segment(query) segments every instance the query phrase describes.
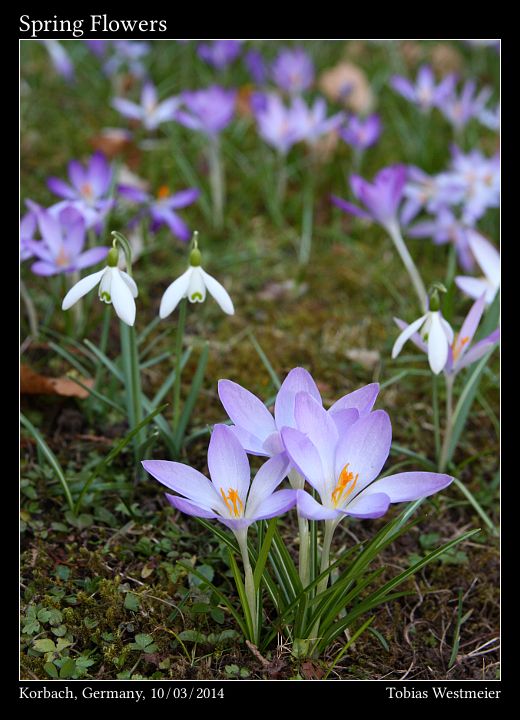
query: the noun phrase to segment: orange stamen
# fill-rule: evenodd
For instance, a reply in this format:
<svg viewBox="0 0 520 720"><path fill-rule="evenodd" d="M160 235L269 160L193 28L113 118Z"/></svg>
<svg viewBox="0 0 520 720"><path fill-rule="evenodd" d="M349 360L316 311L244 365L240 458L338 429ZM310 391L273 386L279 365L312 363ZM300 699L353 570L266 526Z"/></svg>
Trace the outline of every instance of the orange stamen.
<svg viewBox="0 0 520 720"><path fill-rule="evenodd" d="M336 488L333 491L331 495L333 503L337 507L344 493L346 490L345 499L352 493L356 485L359 476L358 472L354 477L354 473L348 470L349 464L348 462L341 472L339 478Z"/></svg>
<svg viewBox="0 0 520 720"><path fill-rule="evenodd" d="M453 360L456 361L461 352L463 348L469 341L469 337L463 337L459 342L458 335L457 335L454 340L452 347L453 356Z"/></svg>
<svg viewBox="0 0 520 720"><path fill-rule="evenodd" d="M170 191L168 186L167 185L164 185L160 186L157 192L157 197L159 200L164 199L170 195Z"/></svg>
<svg viewBox="0 0 520 720"><path fill-rule="evenodd" d="M226 495L221 487L220 489L221 494L226 506L229 510L235 517L239 517L243 515L244 505L236 489L228 488L228 495Z"/></svg>
<svg viewBox="0 0 520 720"><path fill-rule="evenodd" d="M86 183L82 185L81 190L82 195L88 200L92 198L93 196L93 189L90 183Z"/></svg>

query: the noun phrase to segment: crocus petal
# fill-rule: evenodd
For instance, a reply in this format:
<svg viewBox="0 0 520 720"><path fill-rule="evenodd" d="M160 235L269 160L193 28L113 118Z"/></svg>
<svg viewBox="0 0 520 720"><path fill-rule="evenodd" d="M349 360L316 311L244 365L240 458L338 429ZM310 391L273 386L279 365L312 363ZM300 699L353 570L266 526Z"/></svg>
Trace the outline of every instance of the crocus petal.
<svg viewBox="0 0 520 720"><path fill-rule="evenodd" d="M145 460L141 462L146 471L162 484L197 504L206 507L214 507L219 499L211 482L202 474L190 466L177 462L158 460Z"/></svg>
<svg viewBox="0 0 520 720"><path fill-rule="evenodd" d="M252 393L233 381L227 380L218 380L218 394L224 408L235 425L243 428L252 435L258 438L263 442L270 434L276 431L274 419L261 400Z"/></svg>
<svg viewBox="0 0 520 720"><path fill-rule="evenodd" d="M336 510L327 508L318 502L309 494L305 491L300 489L296 491L296 495L298 514L306 519L315 520L325 520L338 518L341 514Z"/></svg>
<svg viewBox="0 0 520 720"><path fill-rule="evenodd" d="M500 281L500 255L493 245L483 237L473 230L468 230L468 242L471 250L483 272L493 285L499 286Z"/></svg>
<svg viewBox="0 0 520 720"><path fill-rule="evenodd" d="M75 189L81 194L82 187L86 181L85 170L80 162L76 160L71 160L68 165L68 171L69 177Z"/></svg>
<svg viewBox="0 0 520 720"><path fill-rule="evenodd" d="M266 500L276 489L280 484L288 472L290 463L285 453L280 453L266 461L258 471L251 484L247 501L247 506L246 515L249 517L254 517L258 506Z"/></svg>
<svg viewBox="0 0 520 720"><path fill-rule="evenodd" d="M329 409L329 413L334 413L343 410L351 408L357 409L361 417L371 411L377 397L379 390L379 383L372 383L363 387L344 396L335 402Z"/></svg>
<svg viewBox="0 0 520 720"><path fill-rule="evenodd" d="M257 507L254 514L249 517L255 520L262 520L282 515L296 505L296 491L289 489L283 489L272 494L261 502Z"/></svg>
<svg viewBox="0 0 520 720"><path fill-rule="evenodd" d="M98 263L105 259L108 255L109 249L108 247L95 247L97 248L92 248L79 255L74 262L75 269L82 269Z"/></svg>
<svg viewBox="0 0 520 720"><path fill-rule="evenodd" d="M248 493L250 482L250 467L246 452L228 426L218 423L214 428L210 441L208 451L208 467L212 481L218 492L222 489L226 495L231 488L237 491L244 505Z"/></svg>
<svg viewBox="0 0 520 720"><path fill-rule="evenodd" d="M157 208L152 208L151 213L152 217L160 223L165 223L173 234L183 242L187 242L191 235L189 228L185 222L172 210L166 207L161 207L160 210Z"/></svg>
<svg viewBox="0 0 520 720"><path fill-rule="evenodd" d="M376 493L383 493L387 495L391 503L411 501L431 495L445 488L453 481L453 477L444 474L428 472L407 472L391 475L376 481L366 488L359 496L359 501L363 497L367 497Z"/></svg>
<svg viewBox="0 0 520 720"><path fill-rule="evenodd" d="M285 426L290 427L295 427L294 406L296 393L301 392L306 392L318 401L321 406L322 403L321 396L315 382L309 372L303 368L298 367L291 370L283 382L277 394L275 405L275 418L277 427L281 428Z"/></svg>
<svg viewBox="0 0 520 720"><path fill-rule="evenodd" d="M458 360L459 362L466 353L472 341L481 319L485 306L485 294L483 294L472 306L465 319L457 338L457 344L463 341L463 343L460 347L458 355Z"/></svg>
<svg viewBox="0 0 520 720"><path fill-rule="evenodd" d="M31 267L31 271L35 274L42 276L51 276L63 272L64 268L56 266L57 265L44 261L36 261Z"/></svg>
<svg viewBox="0 0 520 720"><path fill-rule="evenodd" d="M358 420L344 437L340 439L336 451L335 478L339 478L344 467L348 464L350 472L358 476L352 497L358 495L362 489L378 476L389 454L392 432L390 419L386 412L377 410Z"/></svg>
<svg viewBox="0 0 520 720"><path fill-rule="evenodd" d="M47 187L55 194L61 197L68 199L77 199L77 194L67 183L60 179L56 177L51 177L47 179Z"/></svg>
<svg viewBox="0 0 520 720"><path fill-rule="evenodd" d="M309 482L320 494L325 493L325 479L320 457L318 451L309 439L301 432L293 428L286 428L281 429L282 439L288 455L293 465Z"/></svg>
<svg viewBox="0 0 520 720"><path fill-rule="evenodd" d="M348 515L362 519L372 519L380 517L386 513L390 503L390 498L384 493L373 493L373 494L357 496L343 509L343 512Z"/></svg>
<svg viewBox="0 0 520 720"><path fill-rule="evenodd" d="M220 516L213 511L195 504L181 497L168 494L165 496L172 506L184 513L191 516L212 519L220 519Z"/></svg>
<svg viewBox="0 0 520 720"><path fill-rule="evenodd" d="M169 286L162 296L159 313L161 319L163 319L170 315L176 307L182 298L186 296L188 289L192 272L191 266L187 271L173 282Z"/></svg>
<svg viewBox="0 0 520 720"><path fill-rule="evenodd" d="M136 284L132 277L127 273L121 270L120 269L120 274L126 284L129 288L134 298L138 297L138 289Z"/></svg>
<svg viewBox="0 0 520 720"><path fill-rule="evenodd" d="M475 362L486 354L491 347L497 342L499 341L500 335L500 331L498 328L488 336L474 345L473 347L469 349L463 358L457 363L456 368L457 372Z"/></svg>
<svg viewBox="0 0 520 720"><path fill-rule="evenodd" d="M200 271L207 289L213 297L223 312L230 315L234 315L234 307L231 299L225 288L213 277L206 272L200 267Z"/></svg>
<svg viewBox="0 0 520 720"><path fill-rule="evenodd" d="M449 345L444 328L443 328L439 312L432 312L430 315L431 321L428 334L428 358L431 369L436 374L440 373L445 367L448 357L448 351Z"/></svg>
<svg viewBox="0 0 520 720"><path fill-rule="evenodd" d="M113 99L112 104L113 107L124 116L128 118L137 120L141 120L143 116L143 112L142 108L138 105L134 103L123 98L117 97Z"/></svg>
<svg viewBox="0 0 520 720"><path fill-rule="evenodd" d="M102 270L87 276L82 279L69 290L62 302L62 310L67 310L86 294L100 282L107 269L108 268L103 268Z"/></svg>
<svg viewBox="0 0 520 720"><path fill-rule="evenodd" d="M99 151L93 154L90 161L88 172L88 178L97 197L105 194L109 188L111 180L111 167L103 153Z"/></svg>
<svg viewBox="0 0 520 720"><path fill-rule="evenodd" d="M138 203L144 203L150 201L150 195L142 189L133 186L125 185L118 185L117 189L118 193L122 195L125 198Z"/></svg>
<svg viewBox="0 0 520 720"><path fill-rule="evenodd" d="M401 76L395 76L390 79L390 84L394 90L411 102L415 102L415 90L413 86L410 81L405 78Z"/></svg>
<svg viewBox="0 0 520 720"><path fill-rule="evenodd" d="M489 281L483 278L477 278L466 276L455 276L455 283L457 287L470 297L475 299L480 298L484 292L485 294L486 303L489 304L493 301L498 289L490 284Z"/></svg>
<svg viewBox="0 0 520 720"><path fill-rule="evenodd" d="M319 453L323 470L326 476L332 476L334 472L335 449L339 438L338 430L332 418L317 400L305 392L298 392L295 399L295 417L297 428L307 436Z"/></svg>
<svg viewBox="0 0 520 720"><path fill-rule="evenodd" d="M197 188L190 188L183 191L179 192L172 196L167 200L168 207L175 209L180 209L185 207L191 204L197 200L200 195L200 190Z"/></svg>
<svg viewBox="0 0 520 720"><path fill-rule="evenodd" d="M426 319L428 315L424 315L409 325L407 327L398 337L393 347L392 352L392 358L397 357L405 343L422 325Z"/></svg>
<svg viewBox="0 0 520 720"><path fill-rule="evenodd" d="M234 425L229 427L230 428L246 452L250 454L261 456L269 456L270 454L264 446L263 441L245 430L244 428Z"/></svg>
<svg viewBox="0 0 520 720"><path fill-rule="evenodd" d="M357 206L338 197L331 194L331 201L338 207L344 211L352 215L365 219L372 219L371 215Z"/></svg>
<svg viewBox="0 0 520 720"><path fill-rule="evenodd" d="M134 325L136 313L136 305L130 289L122 277L118 268L109 268L112 274L111 291L111 297L116 313L121 320L130 326Z"/></svg>
<svg viewBox="0 0 520 720"><path fill-rule="evenodd" d="M180 104L180 99L176 97L172 97L165 100L159 104L154 114L154 119L156 124L175 119L175 114Z"/></svg>
<svg viewBox="0 0 520 720"><path fill-rule="evenodd" d="M58 220L49 212L40 208L37 210L37 219L40 232L44 241L55 257L58 256L63 247L63 241L62 228Z"/></svg>
<svg viewBox="0 0 520 720"><path fill-rule="evenodd" d="M339 437L343 437L350 429L354 423L358 421L360 414L356 408L348 408L329 414L336 426Z"/></svg>

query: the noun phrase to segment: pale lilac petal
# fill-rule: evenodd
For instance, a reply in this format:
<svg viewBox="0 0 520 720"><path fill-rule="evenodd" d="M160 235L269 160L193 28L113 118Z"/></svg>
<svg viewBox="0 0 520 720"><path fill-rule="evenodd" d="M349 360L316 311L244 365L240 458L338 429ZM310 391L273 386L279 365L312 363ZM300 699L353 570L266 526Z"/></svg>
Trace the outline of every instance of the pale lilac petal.
<svg viewBox="0 0 520 720"><path fill-rule="evenodd" d="M134 325L136 313L136 307L132 292L121 276L120 271L116 268L109 268L112 274L111 289L111 299L116 313L121 320L130 326Z"/></svg>
<svg viewBox="0 0 520 720"><path fill-rule="evenodd" d="M428 315L424 315L406 327L398 337L393 347L392 352L392 358L397 357L407 340L411 338L418 329L422 326L426 319Z"/></svg>
<svg viewBox="0 0 520 720"><path fill-rule="evenodd" d="M392 434L391 422L387 413L381 410L377 410L358 420L344 437L340 439L336 450L335 477L338 478L347 464L349 465L349 471L358 476L354 491L354 496L359 494L363 488L378 476L389 454Z"/></svg>
<svg viewBox="0 0 520 720"><path fill-rule="evenodd" d="M154 117L156 124L175 119L175 114L181 102L179 98L175 97L172 97L165 100L159 104L154 114Z"/></svg>
<svg viewBox="0 0 520 720"><path fill-rule="evenodd" d="M269 519L283 514L296 505L296 492L291 489L284 489L273 493L257 505L255 511L247 514L251 519L258 520Z"/></svg>
<svg viewBox="0 0 520 720"><path fill-rule="evenodd" d="M81 253L85 243L85 233L86 229L84 220L75 208L66 208L59 215L60 221L65 228L65 232L66 236L64 242L68 256L74 259Z"/></svg>
<svg viewBox="0 0 520 720"><path fill-rule="evenodd" d="M43 239L56 258L62 249L63 245L62 229L57 219L52 216L49 212L40 208L37 212L37 217L39 229Z"/></svg>
<svg viewBox="0 0 520 720"><path fill-rule="evenodd" d="M413 86L410 81L405 78L401 76L395 76L390 79L390 84L394 90L411 102L415 102L415 90Z"/></svg>
<svg viewBox="0 0 520 720"><path fill-rule="evenodd" d="M187 242L191 236L190 230L186 223L174 212L165 206L159 207L156 206L151 208L151 217L159 223L163 223L167 225L172 233L183 242Z"/></svg>
<svg viewBox="0 0 520 720"><path fill-rule="evenodd" d="M108 255L109 249L108 247L95 247L97 248L92 248L79 255L74 262L75 269L82 269L98 263L105 259Z"/></svg>
<svg viewBox="0 0 520 720"><path fill-rule="evenodd" d="M173 282L169 286L164 293L161 300L159 313L161 320L169 316L177 306L181 299L186 296L192 272L191 266L187 271Z"/></svg>
<svg viewBox="0 0 520 720"><path fill-rule="evenodd" d="M319 453L310 440L301 431L291 428L283 428L281 432L282 439L288 455L293 465L309 482L321 495L325 490L326 483Z"/></svg>
<svg viewBox="0 0 520 720"><path fill-rule="evenodd" d="M80 162L76 160L71 160L68 165L68 171L69 177L75 189L80 193L81 193L82 188L86 181L86 175L85 170Z"/></svg>
<svg viewBox="0 0 520 720"><path fill-rule="evenodd" d="M98 151L91 158L88 171L88 180L92 186L96 196L104 195L109 189L112 174L110 165L103 153Z"/></svg>
<svg viewBox="0 0 520 720"><path fill-rule="evenodd" d="M246 452L228 426L217 424L214 428L211 437L208 450L208 467L212 481L218 492L222 489L226 496L231 488L236 490L244 505L250 485L250 467Z"/></svg>
<svg viewBox="0 0 520 720"><path fill-rule="evenodd" d="M264 447L263 441L250 433L243 428L235 425L229 427L242 446L247 453L259 456L269 456L270 454Z"/></svg>
<svg viewBox="0 0 520 720"><path fill-rule="evenodd" d="M468 242L471 250L483 272L486 276L494 285L498 286L500 282L500 256L498 251L490 242L473 230L468 230Z"/></svg>
<svg viewBox="0 0 520 720"><path fill-rule="evenodd" d="M87 276L82 279L71 288L66 295L62 303L62 310L67 310L92 289L100 282L107 268L103 268L102 270Z"/></svg>
<svg viewBox="0 0 520 720"><path fill-rule="evenodd" d="M118 193L122 195L125 198L138 203L147 203L150 199L150 195L146 192L141 189L134 186L122 185L118 185L117 189Z"/></svg>
<svg viewBox="0 0 520 720"><path fill-rule="evenodd" d="M365 219L372 219L371 215L357 206L338 197L331 194L331 199L334 204L341 209L346 212L352 215Z"/></svg>
<svg viewBox="0 0 520 720"><path fill-rule="evenodd" d="M360 414L356 408L348 408L330 414L330 416L333 420L337 429L339 437L343 437L350 429L355 422L360 418Z"/></svg>
<svg viewBox="0 0 520 720"><path fill-rule="evenodd" d="M490 304L493 300L497 292L497 288L493 286L484 278L477 278L466 276L455 276L455 282L458 288L470 297L477 299L485 293L486 302Z"/></svg>
<svg viewBox="0 0 520 720"><path fill-rule="evenodd" d="M203 474L191 467L182 463L162 460L143 460L142 464L145 470L163 485L187 498L196 504L205 507L213 507L218 503L219 499L212 484Z"/></svg>
<svg viewBox="0 0 520 720"><path fill-rule="evenodd" d="M246 513L247 517L256 517L259 506L275 491L287 474L290 466L290 461L285 453L280 453L266 461L258 471L251 484L247 500Z"/></svg>
<svg viewBox="0 0 520 720"><path fill-rule="evenodd" d="M294 409L295 395L299 392L307 392L317 401L322 404L321 396L315 382L309 372L303 368L298 367L291 370L283 382L277 394L275 405L275 418L277 427L281 428L285 426L290 427L295 427Z"/></svg>
<svg viewBox="0 0 520 720"><path fill-rule="evenodd" d="M166 493L166 497L171 505L185 514L195 517L200 517L210 519L216 519L221 520L220 516L213 511L204 507L195 504L178 496L171 495Z"/></svg>
<svg viewBox="0 0 520 720"><path fill-rule="evenodd" d="M51 276L63 272L64 268L59 267L54 264L44 261L37 261L31 265L31 271L35 274L42 276Z"/></svg>
<svg viewBox="0 0 520 720"><path fill-rule="evenodd" d="M485 338L474 345L456 365L456 370L459 371L475 362L486 354L495 343L499 341L500 335L500 331L497 327L495 331Z"/></svg>
<svg viewBox="0 0 520 720"><path fill-rule="evenodd" d="M276 431L274 419L261 400L249 391L232 381L228 380L218 380L218 394L224 408L235 425L240 426L263 442L270 434Z"/></svg>
<svg viewBox="0 0 520 720"><path fill-rule="evenodd" d="M190 188L177 193L172 196L166 201L168 206L172 209L180 209L185 207L191 204L197 200L200 195L200 190L197 188Z"/></svg>
<svg viewBox="0 0 520 720"><path fill-rule="evenodd" d="M232 301L226 290L216 279L200 268L201 273L206 287L209 292L215 300L223 312L229 315L233 315L235 311Z"/></svg>
<svg viewBox="0 0 520 720"><path fill-rule="evenodd" d="M458 353L457 364L458 364L469 348L479 324L486 304L485 299L485 293L474 303L464 321L456 341L457 344L463 342Z"/></svg>
<svg viewBox="0 0 520 720"><path fill-rule="evenodd" d="M131 119L138 120L142 120L143 115L143 111L140 105L127 100L123 98L115 97L112 102L112 106L120 113L124 116Z"/></svg>
<svg viewBox="0 0 520 720"><path fill-rule="evenodd" d="M309 494L306 491L299 489L296 493L298 514L303 517L310 520L322 520L335 519L339 517L341 513L337 510L327 508L318 502Z"/></svg>
<svg viewBox="0 0 520 720"><path fill-rule="evenodd" d="M385 514L388 509L390 502L390 498L384 493L375 493L367 495L365 494L356 497L343 509L343 513L361 519L372 519L380 517Z"/></svg>
<svg viewBox="0 0 520 720"><path fill-rule="evenodd" d="M424 497L429 496L445 488L453 481L453 477L444 474L428 472L407 472L391 475L376 481L369 486L358 496L359 500L373 494L382 493L386 494L389 498L391 503L411 501Z"/></svg>
<svg viewBox="0 0 520 720"><path fill-rule="evenodd" d="M322 407L321 403L306 392L298 392L295 399L295 417L297 428L307 436L319 453L323 470L327 477L331 477L334 473L334 467L335 451L339 436L337 428L331 415Z"/></svg>
<svg viewBox="0 0 520 720"><path fill-rule="evenodd" d="M67 183L60 179L56 177L51 177L47 179L47 187L55 194L66 199L77 199L77 194Z"/></svg>
<svg viewBox="0 0 520 720"><path fill-rule="evenodd" d="M357 409L361 417L371 411L377 397L379 390L379 383L371 383L352 392L344 396L335 402L329 409L329 413L335 413L339 411L351 408Z"/></svg>

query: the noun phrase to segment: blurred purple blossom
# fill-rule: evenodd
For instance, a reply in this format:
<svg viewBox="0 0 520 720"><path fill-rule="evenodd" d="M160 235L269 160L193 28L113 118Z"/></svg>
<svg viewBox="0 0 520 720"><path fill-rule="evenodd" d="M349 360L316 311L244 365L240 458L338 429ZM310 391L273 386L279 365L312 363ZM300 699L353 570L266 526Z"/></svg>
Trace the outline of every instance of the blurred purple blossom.
<svg viewBox="0 0 520 720"><path fill-rule="evenodd" d="M416 104L423 111L429 110L433 107L439 107L453 91L456 83L456 76L452 74L445 76L436 86L434 72L430 66L424 65L419 68L416 80L414 84L402 76L393 76L390 81L392 88L410 102Z"/></svg>
<svg viewBox="0 0 520 720"><path fill-rule="evenodd" d="M298 48L293 50L289 49L281 50L272 65L271 71L272 79L279 88L292 94L298 94L309 88L312 84L314 80L314 65L309 55L302 48Z"/></svg>
<svg viewBox="0 0 520 720"><path fill-rule="evenodd" d="M454 89L437 105L443 114L453 126L458 131L462 130L471 119L479 117L492 94L491 88L485 87L476 94L476 82L473 80L469 80L464 84L459 97Z"/></svg>
<svg viewBox="0 0 520 720"><path fill-rule="evenodd" d="M118 97L114 98L112 102L113 107L125 117L138 121L148 130L155 130L158 126L164 122L171 121L176 118L176 112L181 102L180 98L172 95L159 103L157 90L155 85L149 81L143 84L139 105L124 98Z"/></svg>
<svg viewBox="0 0 520 720"><path fill-rule="evenodd" d="M45 40L40 41L45 47L49 55L54 68L58 74L62 76L67 82L73 82L75 78L75 71L74 66L67 51L65 49L62 44L55 40Z"/></svg>
<svg viewBox="0 0 520 720"><path fill-rule="evenodd" d="M457 218L451 210L446 207L441 207L436 216L428 220L421 221L411 226L407 229L407 233L410 237L419 238L431 238L435 244L441 244L450 243L455 246L459 262L462 268L467 272L471 272L475 266L474 258L469 247L467 230L470 228Z"/></svg>
<svg viewBox="0 0 520 720"><path fill-rule="evenodd" d="M244 57L244 62L253 81L256 85L261 86L265 84L268 74L266 65L261 52L256 50L249 50Z"/></svg>
<svg viewBox="0 0 520 720"><path fill-rule="evenodd" d="M378 141L381 133L381 120L379 114L372 114L365 118L353 115L347 120L347 125L339 130L340 137L349 145L359 150L364 150L373 145Z"/></svg>
<svg viewBox="0 0 520 720"><path fill-rule="evenodd" d="M104 70L107 75L112 76L121 71L126 69L137 78L142 78L147 74L142 60L149 52L151 48L150 44L146 42L132 40L124 41L113 41L111 47L113 53L109 60L104 64Z"/></svg>
<svg viewBox="0 0 520 720"><path fill-rule="evenodd" d="M207 88L195 91L187 91L181 94L181 98L186 110L179 110L176 114L175 120L184 126L211 136L215 136L229 125L233 118L235 110L236 90L229 90L217 85L213 85Z"/></svg>
<svg viewBox="0 0 520 720"><path fill-rule="evenodd" d="M197 52L200 58L217 69L222 70L237 59L241 49L241 42L237 40L216 40L209 43L203 43L198 46Z"/></svg>

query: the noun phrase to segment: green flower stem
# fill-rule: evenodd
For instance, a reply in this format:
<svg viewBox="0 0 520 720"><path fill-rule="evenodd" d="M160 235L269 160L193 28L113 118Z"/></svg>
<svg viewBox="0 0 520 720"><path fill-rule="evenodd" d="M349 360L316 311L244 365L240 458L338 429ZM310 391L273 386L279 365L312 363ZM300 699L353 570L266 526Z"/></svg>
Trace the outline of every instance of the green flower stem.
<svg viewBox="0 0 520 720"><path fill-rule="evenodd" d="M180 403L181 381L181 359L186 317L187 305L187 300L185 298L181 300L179 307L179 314L176 332L175 355L175 376L173 392L173 425L174 437L177 432L180 418Z"/></svg>
<svg viewBox="0 0 520 720"><path fill-rule="evenodd" d="M449 450L451 443L453 428L453 390L454 376L450 374L445 374L446 386L446 420L445 429L439 464L439 472L444 472L449 461Z"/></svg>
<svg viewBox="0 0 520 720"><path fill-rule="evenodd" d="M307 176L304 191L302 221L302 228L298 260L300 266L304 266L308 264L310 257L312 245L313 225L314 201L314 185L313 180L315 169L311 166L306 173Z"/></svg>
<svg viewBox="0 0 520 720"><path fill-rule="evenodd" d="M256 607L256 594L254 584L254 577L249 557L247 545L247 531L242 532L237 532L236 536L241 553L242 560L244 568L245 582L245 591L253 625L253 635L255 639L258 637L258 621Z"/></svg>
<svg viewBox="0 0 520 720"><path fill-rule="evenodd" d="M127 402L128 419L131 429L135 428L143 419L142 408L142 399L139 362L135 329L129 326L125 323L121 321L120 326L121 350ZM144 442L144 428L134 437L134 453L136 462L140 459L138 456L138 448Z"/></svg>
<svg viewBox="0 0 520 720"><path fill-rule="evenodd" d="M108 342L112 312L110 305L105 305L103 312L103 322L99 346L100 353L106 354L106 350ZM101 363L98 363L95 379L94 389L98 389L99 384L103 373L104 367Z"/></svg>
<svg viewBox="0 0 520 720"><path fill-rule="evenodd" d="M423 282L416 266L408 250L397 222L388 225L386 228L403 262L412 282L414 288L417 294L423 312L426 312L428 308L428 296Z"/></svg>
<svg viewBox="0 0 520 720"><path fill-rule="evenodd" d="M310 583L310 544L309 523L307 519L298 515L299 539L299 575L304 588ZM291 487L296 490L304 488L305 480L294 468L289 471L288 477Z"/></svg>
<svg viewBox="0 0 520 720"><path fill-rule="evenodd" d="M338 523L336 520L324 520L324 535L322 548L320 574L324 572L330 565L330 551L333 535ZM309 640L316 641L313 645L317 646L319 638L319 630L320 620L318 619L313 628ZM326 590L328 582L328 576L325 576L317 586L316 595L318 595Z"/></svg>
<svg viewBox="0 0 520 720"><path fill-rule="evenodd" d="M220 143L219 138L216 136L211 138L208 144L208 158L210 177L210 182L212 199L214 218L214 224L217 229L221 228L223 224L225 189L225 182L221 156Z"/></svg>

